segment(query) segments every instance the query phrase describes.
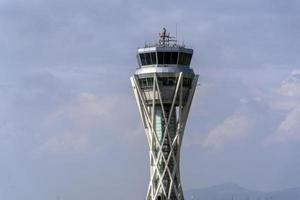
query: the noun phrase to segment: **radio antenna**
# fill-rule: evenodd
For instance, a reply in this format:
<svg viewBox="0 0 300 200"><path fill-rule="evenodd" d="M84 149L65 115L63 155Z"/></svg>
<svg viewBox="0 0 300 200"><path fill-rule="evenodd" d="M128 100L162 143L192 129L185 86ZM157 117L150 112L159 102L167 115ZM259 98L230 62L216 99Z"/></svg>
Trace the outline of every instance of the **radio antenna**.
<svg viewBox="0 0 300 200"><path fill-rule="evenodd" d="M176 45L178 41L177 34L177 22L176 25L176 33L175 38L176 36Z"/></svg>

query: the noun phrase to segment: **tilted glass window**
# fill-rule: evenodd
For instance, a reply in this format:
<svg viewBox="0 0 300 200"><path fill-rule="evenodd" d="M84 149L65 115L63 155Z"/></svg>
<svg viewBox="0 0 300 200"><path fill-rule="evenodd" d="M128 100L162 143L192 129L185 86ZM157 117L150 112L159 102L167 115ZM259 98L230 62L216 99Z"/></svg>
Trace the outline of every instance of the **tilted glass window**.
<svg viewBox="0 0 300 200"><path fill-rule="evenodd" d="M140 86L142 89L145 88L152 88L153 86L153 78L143 78L139 79Z"/></svg>
<svg viewBox="0 0 300 200"><path fill-rule="evenodd" d="M192 79L190 78L183 78L183 87L191 88L192 83Z"/></svg>
<svg viewBox="0 0 300 200"><path fill-rule="evenodd" d="M171 52L171 55L170 64L177 64L178 52Z"/></svg>
<svg viewBox="0 0 300 200"><path fill-rule="evenodd" d="M171 62L170 63L171 59L171 53L169 52L164 52L164 64L170 64Z"/></svg>
<svg viewBox="0 0 300 200"><path fill-rule="evenodd" d="M175 77L159 77L158 80L159 84L163 85L164 86L175 86L177 82L177 78Z"/></svg>
<svg viewBox="0 0 300 200"><path fill-rule="evenodd" d="M153 78L147 78L147 86L152 87L153 87Z"/></svg>
<svg viewBox="0 0 300 200"><path fill-rule="evenodd" d="M158 57L158 64L177 64L178 54L178 52L159 52L157 53Z"/></svg>
<svg viewBox="0 0 300 200"><path fill-rule="evenodd" d="M185 53L179 53L179 59L178 64L180 65L184 65L185 57Z"/></svg>
<svg viewBox="0 0 300 200"><path fill-rule="evenodd" d="M152 52L154 53L151 53L151 59L152 63L151 61L152 64L157 64L156 57L156 53Z"/></svg>
<svg viewBox="0 0 300 200"><path fill-rule="evenodd" d="M150 52L152 53L143 53L139 54L141 62L142 65L146 65L165 64L175 64L189 66L192 58L192 54L188 53L176 52L157 52L157 58L155 52Z"/></svg>
<svg viewBox="0 0 300 200"><path fill-rule="evenodd" d="M179 60L178 64L181 65L185 65L189 66L191 61L192 55L193 54L183 53L179 53Z"/></svg>
<svg viewBox="0 0 300 200"><path fill-rule="evenodd" d="M176 78L174 77L169 77L168 80L167 84L168 86L172 86L176 84Z"/></svg>
<svg viewBox="0 0 300 200"><path fill-rule="evenodd" d="M163 54L165 53L161 52L159 52L157 53L158 57L158 64L164 64L164 58L163 60L164 55Z"/></svg>
<svg viewBox="0 0 300 200"><path fill-rule="evenodd" d="M145 54L140 54L140 58L141 62L142 65L146 65L146 63Z"/></svg>
<svg viewBox="0 0 300 200"><path fill-rule="evenodd" d="M145 53L146 63L146 65L151 65L151 58L150 53Z"/></svg>
<svg viewBox="0 0 300 200"><path fill-rule="evenodd" d="M192 55L193 54L187 54L186 59L186 65L188 65L189 66L191 61Z"/></svg>
<svg viewBox="0 0 300 200"><path fill-rule="evenodd" d="M144 53L140 54L140 56L141 64L144 65L149 65L156 64L156 53L152 52L154 53L148 53L142 54Z"/></svg>

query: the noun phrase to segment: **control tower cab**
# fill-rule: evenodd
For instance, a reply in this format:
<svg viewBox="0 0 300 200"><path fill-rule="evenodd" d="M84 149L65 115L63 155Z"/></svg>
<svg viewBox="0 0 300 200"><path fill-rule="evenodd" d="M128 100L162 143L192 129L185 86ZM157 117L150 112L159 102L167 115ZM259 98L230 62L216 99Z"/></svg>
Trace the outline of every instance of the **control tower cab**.
<svg viewBox="0 0 300 200"><path fill-rule="evenodd" d="M193 49L187 48L183 45L177 44L176 40L167 33L165 27L162 33L160 33L160 39L158 44L152 45L148 45L143 48L138 48L137 58L139 66L135 73L139 81L141 87L146 93L146 101L152 100L151 92L150 92L153 85L154 74L158 80L159 84L161 88L162 96L163 103L171 103L172 97L171 99L173 88L171 87L176 85L176 81L179 77L179 74L182 73L182 82L184 90L183 100L187 100L188 95L187 93L192 86L192 82L195 77L194 71L190 67L190 65L193 53ZM158 96L156 100L158 101Z"/></svg>

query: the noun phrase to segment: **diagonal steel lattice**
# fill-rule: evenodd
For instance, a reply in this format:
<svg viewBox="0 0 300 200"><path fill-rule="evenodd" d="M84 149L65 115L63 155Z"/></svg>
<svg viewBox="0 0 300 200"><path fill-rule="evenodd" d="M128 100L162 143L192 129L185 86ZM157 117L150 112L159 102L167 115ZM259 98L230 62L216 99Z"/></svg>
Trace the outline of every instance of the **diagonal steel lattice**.
<svg viewBox="0 0 300 200"><path fill-rule="evenodd" d="M192 101L197 83L198 75L193 76L191 87L188 89L187 98L183 98L183 94L186 89L183 84L183 73L181 72L177 74L176 82L174 86L168 103L162 98L161 87L156 74L153 75L153 84L151 90L151 97L147 97L146 92L142 89L137 75L131 76L131 81L138 106L143 123L150 150L150 182L148 188L146 200L184 200L182 186L180 180L180 151L183 135ZM161 116L164 122L164 124L161 138L158 137L158 130L155 126L155 113L157 109L161 110ZM171 123L171 122L175 117L175 122Z"/></svg>

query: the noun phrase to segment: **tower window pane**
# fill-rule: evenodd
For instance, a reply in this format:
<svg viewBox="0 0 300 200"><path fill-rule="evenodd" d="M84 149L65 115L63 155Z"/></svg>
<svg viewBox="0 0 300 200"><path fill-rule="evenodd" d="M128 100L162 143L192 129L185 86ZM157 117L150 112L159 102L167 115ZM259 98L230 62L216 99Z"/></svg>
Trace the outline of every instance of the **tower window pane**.
<svg viewBox="0 0 300 200"><path fill-rule="evenodd" d="M140 57L142 65L146 65L146 63L145 54L140 54Z"/></svg>
<svg viewBox="0 0 300 200"><path fill-rule="evenodd" d="M152 77L150 78L143 78L139 79L140 86L142 89L147 88L152 88L153 86L153 78Z"/></svg>
<svg viewBox="0 0 300 200"><path fill-rule="evenodd" d="M150 53L146 53L145 55L146 61L146 65L150 65L151 64L151 60Z"/></svg>
<svg viewBox="0 0 300 200"><path fill-rule="evenodd" d="M151 56L152 64L156 64L157 63L156 60L156 53L151 53Z"/></svg>
<svg viewBox="0 0 300 200"><path fill-rule="evenodd" d="M174 77L170 77L169 76L167 85L170 86L174 86L176 82L176 78Z"/></svg>
<svg viewBox="0 0 300 200"><path fill-rule="evenodd" d="M163 52L159 52L157 53L158 57L158 64L163 64Z"/></svg>
<svg viewBox="0 0 300 200"><path fill-rule="evenodd" d="M179 60L178 64L181 65L185 65L189 66L190 65L191 57L192 59L192 54L184 53L179 53Z"/></svg>
<svg viewBox="0 0 300 200"><path fill-rule="evenodd" d="M171 52L165 52L164 55L164 64L170 64L171 62Z"/></svg>
<svg viewBox="0 0 300 200"><path fill-rule="evenodd" d="M141 83L142 87L143 87L147 86L147 81L144 77L144 79L142 79L142 85Z"/></svg>
<svg viewBox="0 0 300 200"><path fill-rule="evenodd" d="M177 64L178 52L172 52L171 55L171 60L170 64Z"/></svg>
<svg viewBox="0 0 300 200"><path fill-rule="evenodd" d="M172 86L176 85L177 80L176 77L159 77L158 80L159 84L162 84L164 86Z"/></svg>
<svg viewBox="0 0 300 200"><path fill-rule="evenodd" d="M147 78L147 85L148 87L152 87L153 85L153 78Z"/></svg>
<svg viewBox="0 0 300 200"><path fill-rule="evenodd" d="M158 64L177 64L178 58L179 56L179 63L181 63L181 65L185 65L186 60L185 62L186 57L185 53L171 52L157 52Z"/></svg>
<svg viewBox="0 0 300 200"><path fill-rule="evenodd" d="M191 88L192 83L192 79L190 78L183 78L183 86L189 88Z"/></svg>
<svg viewBox="0 0 300 200"><path fill-rule="evenodd" d="M179 63L177 64L182 65L186 64L185 63L185 57L186 57L185 53L179 53Z"/></svg>
<svg viewBox="0 0 300 200"><path fill-rule="evenodd" d="M186 57L185 65L188 65L189 66L191 61L192 55L193 54L187 54Z"/></svg>

